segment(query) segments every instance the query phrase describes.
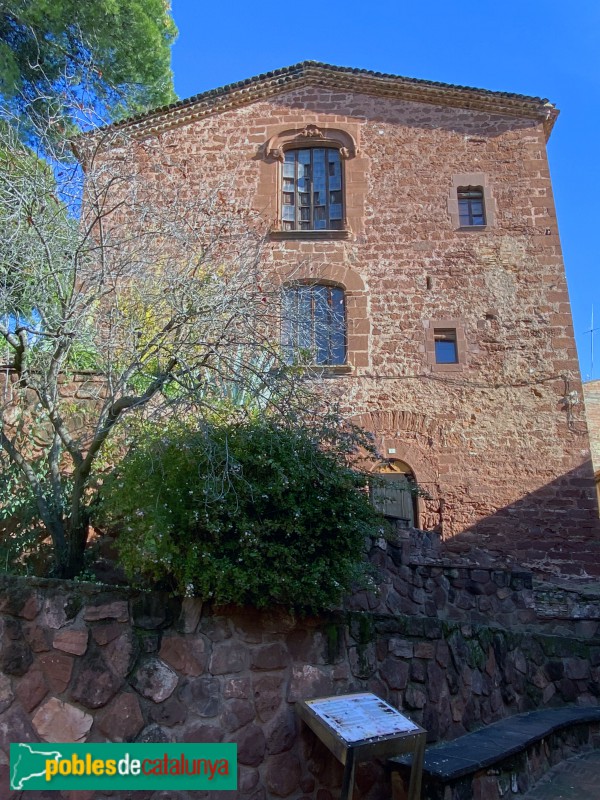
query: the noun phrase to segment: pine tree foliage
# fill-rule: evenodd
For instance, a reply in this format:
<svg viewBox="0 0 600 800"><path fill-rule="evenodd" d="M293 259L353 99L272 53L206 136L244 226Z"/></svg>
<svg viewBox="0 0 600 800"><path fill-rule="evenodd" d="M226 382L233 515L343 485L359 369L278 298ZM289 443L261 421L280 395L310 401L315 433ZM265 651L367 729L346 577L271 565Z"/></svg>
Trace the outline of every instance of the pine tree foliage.
<svg viewBox="0 0 600 800"><path fill-rule="evenodd" d="M1 0L0 5L0 95L21 115L58 120L65 110L64 93L75 86L80 88L83 103L83 87L101 109L106 122L106 113L112 118L134 113L171 102L175 99L170 66L170 47L176 37L176 29L165 0L95 0L89 3L78 0Z"/></svg>

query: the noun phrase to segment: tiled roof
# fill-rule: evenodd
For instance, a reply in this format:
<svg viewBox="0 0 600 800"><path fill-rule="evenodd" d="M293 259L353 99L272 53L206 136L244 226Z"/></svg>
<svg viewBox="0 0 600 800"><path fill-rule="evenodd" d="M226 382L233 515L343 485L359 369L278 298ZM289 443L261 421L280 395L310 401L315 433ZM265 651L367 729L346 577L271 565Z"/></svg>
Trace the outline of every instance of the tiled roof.
<svg viewBox="0 0 600 800"><path fill-rule="evenodd" d="M548 136L559 112L547 99L506 92L502 92L405 77L357 68L340 67L314 61L305 61L204 92L113 124L111 128L131 127L141 130L162 130L212 113L216 113L310 84L341 90L347 90L401 99L543 120Z"/></svg>

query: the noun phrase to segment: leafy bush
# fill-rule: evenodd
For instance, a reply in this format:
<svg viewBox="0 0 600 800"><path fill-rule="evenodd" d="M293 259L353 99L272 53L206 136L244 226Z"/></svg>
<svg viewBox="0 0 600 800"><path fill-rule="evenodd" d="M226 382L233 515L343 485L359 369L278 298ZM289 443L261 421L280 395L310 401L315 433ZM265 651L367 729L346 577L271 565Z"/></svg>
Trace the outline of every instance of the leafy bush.
<svg viewBox="0 0 600 800"><path fill-rule="evenodd" d="M0 572L15 574L42 574L51 560L51 543L41 521L34 494L30 486L23 478L18 468L8 460L5 454L0 451ZM30 466L37 476L41 473L40 459L32 459ZM40 490L49 494L51 488L40 482Z"/></svg>
<svg viewBox="0 0 600 800"><path fill-rule="evenodd" d="M311 432L262 419L235 423L207 425L197 430L175 422L165 429L150 431L129 453L103 486L101 507L104 523L120 526L119 547L122 564L133 582L165 584L182 594L191 594L220 603L248 604L260 607L276 604L313 612L336 603L353 582L366 575L363 559L365 536L381 534L383 519L372 507L364 489L366 477L346 464L347 440L332 438L325 447L318 447Z"/></svg>

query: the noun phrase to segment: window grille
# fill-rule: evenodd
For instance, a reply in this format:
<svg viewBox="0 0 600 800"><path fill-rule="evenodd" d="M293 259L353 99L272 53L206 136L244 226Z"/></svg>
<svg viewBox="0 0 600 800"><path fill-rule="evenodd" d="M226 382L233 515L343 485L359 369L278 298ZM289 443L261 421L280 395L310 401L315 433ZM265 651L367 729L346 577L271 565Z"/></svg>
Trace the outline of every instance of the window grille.
<svg viewBox="0 0 600 800"><path fill-rule="evenodd" d="M346 331L346 318L344 290L339 287L318 284L289 286L284 289L283 299L282 344L289 363L310 363L324 365L342 365L346 363L347 340Z"/></svg>

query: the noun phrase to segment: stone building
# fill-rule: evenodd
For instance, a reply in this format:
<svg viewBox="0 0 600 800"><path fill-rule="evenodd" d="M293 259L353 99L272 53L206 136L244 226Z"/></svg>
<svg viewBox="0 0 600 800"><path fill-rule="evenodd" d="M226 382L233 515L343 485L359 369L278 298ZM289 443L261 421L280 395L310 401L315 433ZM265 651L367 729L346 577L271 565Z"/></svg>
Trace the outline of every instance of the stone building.
<svg viewBox="0 0 600 800"><path fill-rule="evenodd" d="M599 499L600 499L600 380L592 380L583 384L583 392L585 403L586 415L589 431L591 450L591 455L597 490Z"/></svg>
<svg viewBox="0 0 600 800"><path fill-rule="evenodd" d="M372 467L384 472L386 485L374 500L404 524L441 532L447 550L480 560L512 561L547 573L598 574L598 519L586 421L546 149L558 110L544 99L456 86L310 62L305 62L205 93L120 124L138 138L157 136L185 165L187 191L218 189L226 175L239 203L261 213L269 230L266 264L280 279L285 302L294 306L300 320L281 327L283 347L304 349L352 419L376 433L384 463ZM429 495L413 503L404 490L413 478Z"/></svg>

